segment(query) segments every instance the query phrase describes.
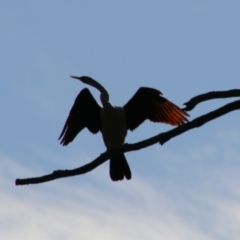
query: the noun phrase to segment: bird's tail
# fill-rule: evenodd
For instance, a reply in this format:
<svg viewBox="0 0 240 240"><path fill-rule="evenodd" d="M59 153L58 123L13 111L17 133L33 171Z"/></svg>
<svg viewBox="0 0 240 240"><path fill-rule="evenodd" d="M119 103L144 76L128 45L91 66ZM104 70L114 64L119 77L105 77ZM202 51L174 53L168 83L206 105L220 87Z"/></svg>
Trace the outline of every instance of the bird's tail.
<svg viewBox="0 0 240 240"><path fill-rule="evenodd" d="M124 155L125 154L120 154L115 156L110 159L110 176L113 181L123 180L124 176L129 180L131 179L131 171L126 159Z"/></svg>

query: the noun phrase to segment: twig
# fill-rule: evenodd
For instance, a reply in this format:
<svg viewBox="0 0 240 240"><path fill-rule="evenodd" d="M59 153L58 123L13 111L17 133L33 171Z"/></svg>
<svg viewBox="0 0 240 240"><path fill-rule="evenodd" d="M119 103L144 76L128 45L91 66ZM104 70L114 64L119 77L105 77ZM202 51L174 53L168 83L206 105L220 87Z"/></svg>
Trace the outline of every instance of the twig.
<svg viewBox="0 0 240 240"><path fill-rule="evenodd" d="M238 97L240 97L240 90L238 89L232 89L234 90L222 91L214 91L199 95L191 99L187 102L182 105L186 105L186 107L182 110L188 111L192 110L198 104L204 101L220 98Z"/></svg>

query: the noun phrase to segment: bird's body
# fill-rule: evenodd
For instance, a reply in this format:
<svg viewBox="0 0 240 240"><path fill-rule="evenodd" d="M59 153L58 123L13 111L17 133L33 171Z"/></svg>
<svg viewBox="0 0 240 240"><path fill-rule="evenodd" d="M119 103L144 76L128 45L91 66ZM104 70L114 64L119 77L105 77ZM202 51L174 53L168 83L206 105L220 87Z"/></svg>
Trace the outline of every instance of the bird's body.
<svg viewBox="0 0 240 240"><path fill-rule="evenodd" d="M109 102L109 95L105 88L97 82L91 78L83 76L84 77L73 77L98 89L101 93L100 98L102 103L102 107L97 103L87 88L82 90L77 97L64 126L59 138L62 145L68 145L76 136L80 131L86 127L93 133L101 131L104 142L107 149L115 149L120 147L124 144L128 129L132 131L147 119L154 122L161 122L173 125L180 125L187 121L187 113L166 99L160 96L161 92L155 89L141 87L131 99L122 107L116 107ZM127 179L131 179L131 171L123 153L115 156L110 159L110 176L113 181L121 180L125 177Z"/></svg>
<svg viewBox="0 0 240 240"><path fill-rule="evenodd" d="M120 147L124 144L126 135L127 135L127 130L125 122L125 110L121 107L115 107L110 104L106 104L108 105L101 109L102 135L105 145L107 149L116 149ZM115 156L110 159L110 176L113 181L122 180L124 176L128 179L132 178L131 177L131 172L129 166L123 153L122 154Z"/></svg>
<svg viewBox="0 0 240 240"><path fill-rule="evenodd" d="M101 113L102 129L101 129L104 142L107 149L112 149L117 148L124 144L125 138L127 134L127 131L125 123L125 112L123 108L119 107L111 106L106 107L108 108L103 108L101 109Z"/></svg>

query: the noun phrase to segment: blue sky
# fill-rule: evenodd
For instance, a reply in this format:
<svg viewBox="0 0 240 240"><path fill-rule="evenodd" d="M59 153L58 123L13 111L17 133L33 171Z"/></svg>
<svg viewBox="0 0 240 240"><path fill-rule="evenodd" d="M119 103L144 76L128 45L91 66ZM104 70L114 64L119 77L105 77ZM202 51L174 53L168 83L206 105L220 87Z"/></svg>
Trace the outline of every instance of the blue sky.
<svg viewBox="0 0 240 240"><path fill-rule="evenodd" d="M85 86L79 82L70 78L69 75L88 75L102 83L109 92L111 102L118 106L123 106L142 85L159 89L167 98L180 106L194 96L209 91L239 88L240 70L240 31L240 1L104 1L40 2L26 1L22 2L2 1L0 9L0 66L1 78L0 99L1 117L0 140L0 187L1 191L0 206L0 239L7 239L159 239L220 239L238 239L240 232L240 149L239 112L231 113L200 128L186 133L170 141L163 146L156 145L140 151L126 154L133 176L132 181L112 182L108 174L108 162L86 175L53 181L45 184L17 187L13 184L16 178L32 177L49 173L54 170L78 167L92 160L105 150L100 133L94 136L85 129L68 147L61 147L57 139L76 96ZM146 122L127 137L126 142L133 143L170 129L171 126ZM191 119L223 105L230 100L216 100L204 103L191 112ZM99 102L99 93L94 89L90 90Z"/></svg>

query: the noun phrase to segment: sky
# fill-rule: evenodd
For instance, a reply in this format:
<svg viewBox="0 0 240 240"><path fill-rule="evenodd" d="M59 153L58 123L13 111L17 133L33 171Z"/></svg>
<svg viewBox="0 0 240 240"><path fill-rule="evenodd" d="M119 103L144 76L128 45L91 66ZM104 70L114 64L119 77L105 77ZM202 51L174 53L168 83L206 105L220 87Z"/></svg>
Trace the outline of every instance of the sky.
<svg viewBox="0 0 240 240"><path fill-rule="evenodd" d="M211 91L239 89L240 69L240 30L240 1L108 1L13 1L0 1L0 71L1 75L0 100L1 118L0 137L0 239L24 240L85 239L123 239L212 240L239 239L240 231L240 146L239 112L235 111L203 126L185 133L171 140L162 146L158 144L142 150L125 153L132 171L132 179L128 181L112 182L109 176L108 161L88 174L53 181L37 185L15 186L15 179L40 176L58 169L72 169L88 163L105 151L101 135L93 135L86 130L82 131L72 143L66 147L62 147L57 140L76 96L86 86L68 76L91 76L105 86L110 94L111 103L118 106L123 106L141 86L152 87L160 90L164 96L181 107L191 98L197 95ZM128 135L125 142L134 143L171 129L171 126L146 122ZM234 99L207 101L190 112L190 120L224 105ZM99 92L90 87L92 93L99 102Z"/></svg>

